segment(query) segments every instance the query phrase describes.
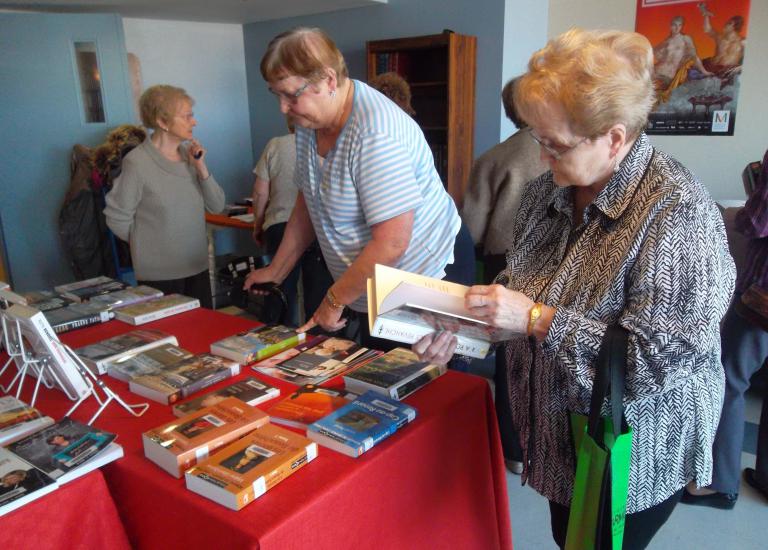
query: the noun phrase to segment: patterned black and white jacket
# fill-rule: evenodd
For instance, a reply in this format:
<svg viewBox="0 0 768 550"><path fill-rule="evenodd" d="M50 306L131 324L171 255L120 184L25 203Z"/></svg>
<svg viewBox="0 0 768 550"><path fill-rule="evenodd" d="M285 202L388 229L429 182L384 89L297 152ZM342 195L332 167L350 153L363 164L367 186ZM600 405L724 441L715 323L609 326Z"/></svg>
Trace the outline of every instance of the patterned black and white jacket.
<svg viewBox="0 0 768 550"><path fill-rule="evenodd" d="M570 502L575 468L568 412L588 413L596 356L606 325L617 322L629 331L628 373L624 404L628 422L634 431L627 513L633 513L660 503L694 478L700 486L709 484L712 468L712 444L719 418L724 390L724 375L720 357L719 323L726 310L734 287L735 267L729 254L722 217L703 185L680 163L652 147L644 134L640 136L605 188L585 210L583 222L574 228L571 189L556 187L550 171L527 185L515 224L515 248L507 253L507 269L497 277L497 282L557 309L546 338L534 346L524 337L506 343L509 387L513 419L520 433L525 465L524 479L546 498L567 506Z"/></svg>

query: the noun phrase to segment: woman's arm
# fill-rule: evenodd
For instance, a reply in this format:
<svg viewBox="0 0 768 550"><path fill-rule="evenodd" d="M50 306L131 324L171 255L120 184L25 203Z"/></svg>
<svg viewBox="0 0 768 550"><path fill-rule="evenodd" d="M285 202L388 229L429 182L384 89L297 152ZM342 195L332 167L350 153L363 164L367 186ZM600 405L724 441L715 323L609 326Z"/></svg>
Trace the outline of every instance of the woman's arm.
<svg viewBox="0 0 768 550"><path fill-rule="evenodd" d="M253 228L253 238L256 243L261 244L261 236L263 232L263 227L266 207L269 199L270 187L270 181L256 176L253 184L252 193L254 221Z"/></svg>
<svg viewBox="0 0 768 550"><path fill-rule="evenodd" d="M106 195L105 200L106 205L104 211L107 225L114 234L123 241L129 242L136 210L142 199L143 186L139 167L131 157L126 157L123 161L121 173L115 180L112 190Z"/></svg>

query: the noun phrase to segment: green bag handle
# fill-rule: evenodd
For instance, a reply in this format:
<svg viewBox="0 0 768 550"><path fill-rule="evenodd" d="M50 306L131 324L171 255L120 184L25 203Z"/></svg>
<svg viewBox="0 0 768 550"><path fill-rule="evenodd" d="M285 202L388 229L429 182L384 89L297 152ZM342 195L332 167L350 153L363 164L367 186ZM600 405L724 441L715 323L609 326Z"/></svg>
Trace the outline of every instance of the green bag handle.
<svg viewBox="0 0 768 550"><path fill-rule="evenodd" d="M595 378L591 398L587 432L599 444L604 445L604 432L601 428L602 421L601 414L602 405L610 389L611 403L611 414L614 434L619 434L628 428L624 414L623 399L625 384L628 338L628 331L617 324L608 326L598 353Z"/></svg>

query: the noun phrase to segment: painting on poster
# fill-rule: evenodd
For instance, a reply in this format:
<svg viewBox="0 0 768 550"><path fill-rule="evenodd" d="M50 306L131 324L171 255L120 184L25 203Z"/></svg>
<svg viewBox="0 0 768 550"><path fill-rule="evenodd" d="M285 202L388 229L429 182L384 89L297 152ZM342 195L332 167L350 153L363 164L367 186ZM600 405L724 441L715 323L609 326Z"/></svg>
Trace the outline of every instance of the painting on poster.
<svg viewBox="0 0 768 550"><path fill-rule="evenodd" d="M654 47L654 83L657 94L657 102L649 118L647 133L657 135L733 135L736 120L738 99L746 41L750 0L637 0L636 31L646 36Z"/></svg>

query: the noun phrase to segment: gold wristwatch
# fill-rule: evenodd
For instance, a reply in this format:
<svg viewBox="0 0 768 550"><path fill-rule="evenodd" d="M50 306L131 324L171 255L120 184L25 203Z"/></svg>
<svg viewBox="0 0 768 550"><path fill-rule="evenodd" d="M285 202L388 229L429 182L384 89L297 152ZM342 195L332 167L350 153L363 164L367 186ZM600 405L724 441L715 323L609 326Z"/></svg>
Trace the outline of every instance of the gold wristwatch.
<svg viewBox="0 0 768 550"><path fill-rule="evenodd" d="M532 307L529 313L529 318L527 328L527 335L532 337L534 327L536 323L541 316L543 304L537 301Z"/></svg>

